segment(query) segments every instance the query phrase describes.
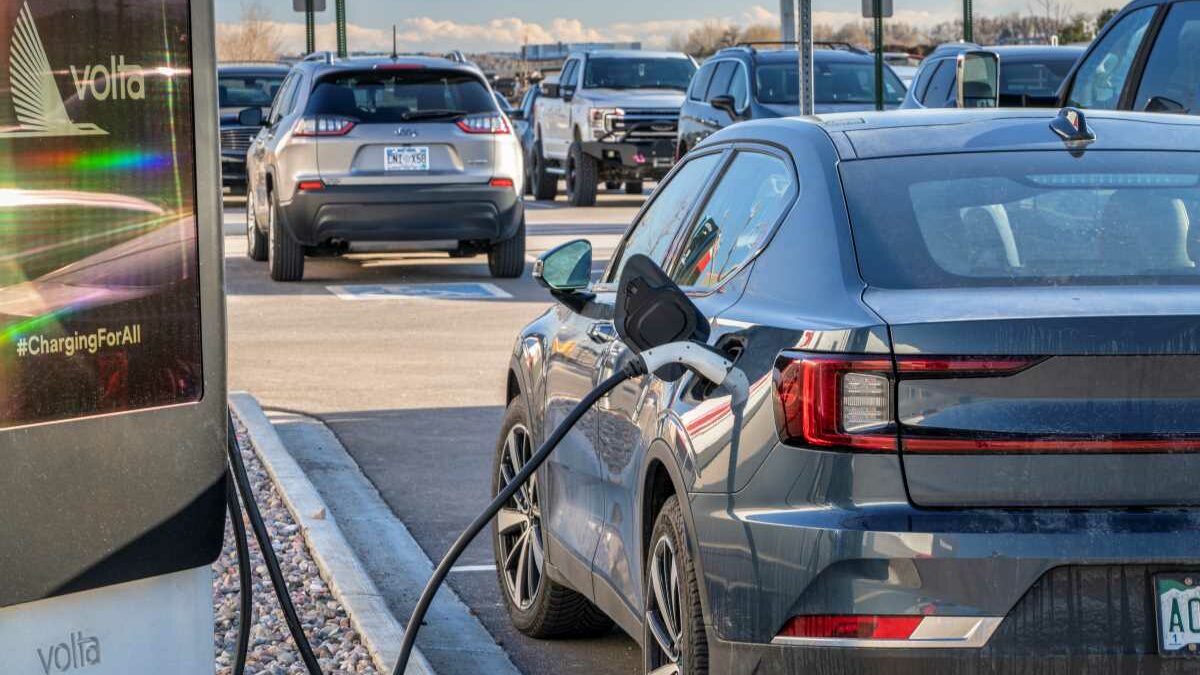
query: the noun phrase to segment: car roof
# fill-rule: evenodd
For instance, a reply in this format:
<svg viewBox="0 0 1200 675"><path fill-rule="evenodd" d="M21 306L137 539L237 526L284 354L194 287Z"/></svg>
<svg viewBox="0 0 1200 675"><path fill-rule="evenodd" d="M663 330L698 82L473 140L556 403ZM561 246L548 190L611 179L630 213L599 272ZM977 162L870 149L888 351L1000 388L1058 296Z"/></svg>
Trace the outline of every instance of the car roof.
<svg viewBox="0 0 1200 675"><path fill-rule="evenodd" d="M1050 129L1049 124L1059 113L1053 109L995 109L987 110L930 109L892 111L885 113L846 113L823 115L807 119L789 118L786 124L817 124L832 136L841 134L850 144L838 144L844 159L998 151L1062 149L1065 143ZM1096 135L1096 140L1087 145L1088 150L1175 150L1200 151L1200 118L1114 111L1085 111L1086 122Z"/></svg>
<svg viewBox="0 0 1200 675"><path fill-rule="evenodd" d="M345 59L333 59L332 61L316 60L301 61L297 66L314 70L318 76L335 72L373 69L378 66L403 65L461 71L474 74L486 79L482 71L474 63L439 57L416 55L401 55L396 57L386 56L373 56L353 57Z"/></svg>
<svg viewBox="0 0 1200 675"><path fill-rule="evenodd" d="M290 71L291 67L285 64L275 63L226 63L224 64L218 64L218 74L276 74L285 75Z"/></svg>
<svg viewBox="0 0 1200 675"><path fill-rule="evenodd" d="M1066 58L1077 58L1085 51L1084 47L1072 45L995 45L983 46L971 43L956 42L939 45L929 56L927 60L955 55L966 51L979 50L993 52L1000 56L1002 61L1006 60L1021 61L1032 61L1044 59L1048 57L1059 56Z"/></svg>
<svg viewBox="0 0 1200 675"><path fill-rule="evenodd" d="M619 50L601 49L599 50L586 50L573 54L573 56L584 55L591 59L606 58L659 58L663 59L672 58L688 58L683 52L638 50Z"/></svg>
<svg viewBox="0 0 1200 675"><path fill-rule="evenodd" d="M841 49L835 49L815 48L813 52L814 61L833 62L873 62L874 56L868 53ZM758 63L796 62L800 56L798 50L779 50L757 51L753 54Z"/></svg>

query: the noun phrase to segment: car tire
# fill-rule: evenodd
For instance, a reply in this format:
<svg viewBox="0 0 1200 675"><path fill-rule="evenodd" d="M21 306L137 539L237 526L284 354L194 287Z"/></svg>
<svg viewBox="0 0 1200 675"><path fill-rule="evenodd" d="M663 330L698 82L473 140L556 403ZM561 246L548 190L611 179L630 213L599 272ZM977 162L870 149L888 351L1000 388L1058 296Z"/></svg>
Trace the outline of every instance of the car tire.
<svg viewBox="0 0 1200 675"><path fill-rule="evenodd" d="M268 249L268 258L270 278L278 282L288 282L299 281L303 276L305 263L303 246L285 231L278 215L279 207L272 192L268 197L269 202L268 209L269 216L268 233L269 244Z"/></svg>
<svg viewBox="0 0 1200 675"><path fill-rule="evenodd" d="M533 149L532 185L532 189L535 200L542 201L552 201L556 198L558 190L558 177L546 171L546 164L541 141L537 140Z"/></svg>
<svg viewBox="0 0 1200 675"><path fill-rule="evenodd" d="M566 181L568 201L572 207L590 207L595 205L598 182L598 168L596 160L583 152L581 144L577 142L572 145L568 158L567 175Z"/></svg>
<svg viewBox="0 0 1200 675"><path fill-rule="evenodd" d="M521 276L525 268L526 230L523 216L516 233L512 238L493 244L488 252L488 265L490 274L497 278L516 278Z"/></svg>
<svg viewBox="0 0 1200 675"><path fill-rule="evenodd" d="M268 258L268 236L258 227L252 193L248 193L246 200L247 255L250 260L257 262L265 262Z"/></svg>
<svg viewBox="0 0 1200 675"><path fill-rule="evenodd" d="M664 503L655 521L644 565L644 582L645 612L643 618L643 647L645 674L669 666L674 666L673 672L683 675L708 675L708 649L698 582L693 562L682 511L677 497L671 496Z"/></svg>
<svg viewBox="0 0 1200 675"><path fill-rule="evenodd" d="M536 580L530 575L522 580L521 571L538 571L534 551L544 551L544 534L541 528L539 492L536 475L529 484L533 488L519 491L492 524L493 546L500 592L513 625L523 634L535 638L595 637L612 630L613 622L584 596L538 572ZM518 396L509 404L502 425L493 466L492 495L498 494L507 476L515 475L534 452L528 412L522 398ZM545 570L544 553L541 571ZM522 595L516 594L519 583ZM502 521L508 529L502 532Z"/></svg>
<svg viewBox="0 0 1200 675"><path fill-rule="evenodd" d="M629 195L641 195L644 191L644 181L630 181L625 183L625 193Z"/></svg>

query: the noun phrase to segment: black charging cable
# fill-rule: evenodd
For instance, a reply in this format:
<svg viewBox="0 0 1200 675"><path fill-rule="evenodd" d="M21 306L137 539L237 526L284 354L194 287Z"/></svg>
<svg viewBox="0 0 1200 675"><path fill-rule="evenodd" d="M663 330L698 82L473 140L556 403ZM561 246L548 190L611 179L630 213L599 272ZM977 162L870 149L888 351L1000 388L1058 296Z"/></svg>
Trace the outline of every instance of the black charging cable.
<svg viewBox="0 0 1200 675"><path fill-rule="evenodd" d="M646 364L639 358L633 358L625 361L615 374L606 379L582 399L545 441L507 485L503 488L489 505L456 540L439 564L424 589L405 628L399 659L393 671L393 675L403 675L410 659L418 631L433 600L449 571L472 541L545 461L569 431L596 402L624 381L646 374Z"/></svg>

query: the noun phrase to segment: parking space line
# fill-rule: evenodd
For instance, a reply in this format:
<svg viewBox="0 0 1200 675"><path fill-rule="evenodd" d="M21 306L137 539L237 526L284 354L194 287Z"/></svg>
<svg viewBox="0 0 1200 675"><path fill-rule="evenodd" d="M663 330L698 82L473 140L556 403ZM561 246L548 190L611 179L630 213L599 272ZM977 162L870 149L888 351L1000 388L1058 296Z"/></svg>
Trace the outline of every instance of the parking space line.
<svg viewBox="0 0 1200 675"><path fill-rule="evenodd" d="M464 565L456 566L450 569L450 573L492 572L496 572L496 566L493 564L487 564L485 565Z"/></svg>

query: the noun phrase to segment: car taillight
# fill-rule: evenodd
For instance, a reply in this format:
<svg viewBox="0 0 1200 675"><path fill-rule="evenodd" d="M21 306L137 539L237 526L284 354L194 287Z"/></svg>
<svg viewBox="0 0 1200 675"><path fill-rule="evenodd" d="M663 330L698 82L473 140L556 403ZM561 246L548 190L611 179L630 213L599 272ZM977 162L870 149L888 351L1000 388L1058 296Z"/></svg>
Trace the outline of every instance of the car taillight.
<svg viewBox="0 0 1200 675"><path fill-rule="evenodd" d="M910 639L925 617L900 615L890 616L862 615L812 615L792 617L779 633L779 637L790 638L857 639L888 640L905 640Z"/></svg>
<svg viewBox="0 0 1200 675"><path fill-rule="evenodd" d="M465 132L473 134L510 134L511 130L506 116L499 112L465 116L457 122L457 126Z"/></svg>
<svg viewBox="0 0 1200 675"><path fill-rule="evenodd" d="M300 137L343 136L350 132L356 125L355 120L340 116L321 115L304 117L298 120L293 130L293 135Z"/></svg>
<svg viewBox="0 0 1200 675"><path fill-rule="evenodd" d="M943 357L935 358L900 356L893 360L885 356L786 352L778 360L776 368L776 404L780 435L783 442L811 447L871 452L897 452L898 427L893 402L897 380L1002 376L1016 373L1040 361L1042 357ZM942 449L948 445L961 449L983 449L988 442L972 438L923 438L905 440L905 450Z"/></svg>
<svg viewBox="0 0 1200 675"><path fill-rule="evenodd" d="M297 189L301 191L318 191L324 189L325 185L322 180L307 180L305 181L300 181L297 185Z"/></svg>
<svg viewBox="0 0 1200 675"><path fill-rule="evenodd" d="M492 187L501 187L510 188L514 187L514 183L513 179L509 178L491 178L489 185Z"/></svg>

